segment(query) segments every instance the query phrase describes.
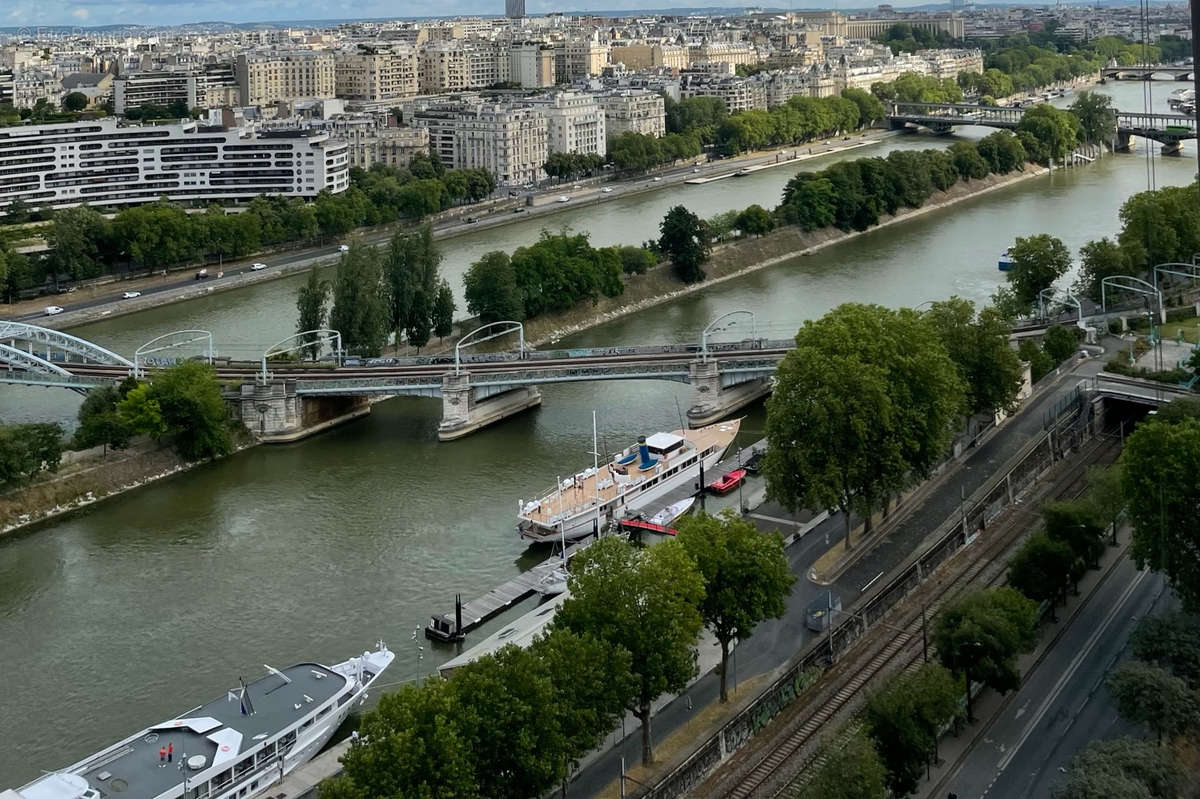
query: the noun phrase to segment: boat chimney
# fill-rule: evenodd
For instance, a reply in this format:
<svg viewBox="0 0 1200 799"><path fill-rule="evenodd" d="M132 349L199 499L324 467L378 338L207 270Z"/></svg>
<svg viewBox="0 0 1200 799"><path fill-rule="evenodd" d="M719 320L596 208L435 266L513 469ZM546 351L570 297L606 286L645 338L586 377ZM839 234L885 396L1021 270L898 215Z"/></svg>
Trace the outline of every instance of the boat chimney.
<svg viewBox="0 0 1200 799"><path fill-rule="evenodd" d="M455 601L455 636L457 640L462 634L462 606L461 593L457 593Z"/></svg>
<svg viewBox="0 0 1200 799"><path fill-rule="evenodd" d="M640 458L639 469L643 470L647 469L653 465L654 461L651 459L645 436L638 436L638 447Z"/></svg>

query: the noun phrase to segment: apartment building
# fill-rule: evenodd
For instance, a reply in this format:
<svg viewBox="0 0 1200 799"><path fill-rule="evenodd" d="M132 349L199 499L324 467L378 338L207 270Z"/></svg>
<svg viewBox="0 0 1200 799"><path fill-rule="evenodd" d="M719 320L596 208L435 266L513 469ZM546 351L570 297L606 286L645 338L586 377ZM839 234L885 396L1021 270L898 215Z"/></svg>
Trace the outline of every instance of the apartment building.
<svg viewBox="0 0 1200 799"><path fill-rule="evenodd" d="M231 64L225 63L196 68L134 73L116 78L113 82L114 113L124 115L127 110L150 105L166 106L179 101L185 102L189 108L199 108L203 109L241 105L241 97Z"/></svg>
<svg viewBox="0 0 1200 799"><path fill-rule="evenodd" d="M715 43L706 43L689 47L688 52L689 64L710 63L722 63L734 65L753 65L758 63L762 60L755 46L745 43L730 43L719 42Z"/></svg>
<svg viewBox="0 0 1200 799"><path fill-rule="evenodd" d="M407 46L397 45L385 49L350 53L339 53L335 55L335 91L338 98L376 102L383 100L417 95L419 67L417 53Z"/></svg>
<svg viewBox="0 0 1200 799"><path fill-rule="evenodd" d="M553 45L537 42L513 43L510 49L510 81L519 85L523 88L543 88L555 85L555 51Z"/></svg>
<svg viewBox="0 0 1200 799"><path fill-rule="evenodd" d="M604 110L593 95L570 91L562 91L547 95L528 98L527 102L538 110L547 123L548 152L581 153L592 153L603 156L607 153L606 119Z"/></svg>
<svg viewBox="0 0 1200 799"><path fill-rule="evenodd" d="M222 128L201 128L194 122L155 126L120 126L115 118L93 121L0 128L0 209L20 198L31 206L119 206L152 202L163 196L176 201L247 200L263 194L312 198L321 191L340 192L349 187L347 147L330 139L328 134L293 130L255 134Z"/></svg>
<svg viewBox="0 0 1200 799"><path fill-rule="evenodd" d="M654 92L635 90L618 90L596 95L596 100L604 112L607 138L614 138L628 132L659 137L665 134L665 103L662 96Z"/></svg>
<svg viewBox="0 0 1200 799"><path fill-rule="evenodd" d="M64 91L60 79L52 73L35 70L14 73L12 84L13 105L17 108L32 108L42 99L55 104L59 103L64 95Z"/></svg>
<svg viewBox="0 0 1200 799"><path fill-rule="evenodd" d="M392 127L370 124L341 126L336 131L336 136L346 143L350 166L367 169L378 163L396 167L406 167L415 154L429 154L429 129L424 127Z"/></svg>
<svg viewBox="0 0 1200 799"><path fill-rule="evenodd" d="M307 98L333 98L336 91L336 71L334 55L326 51L292 51L238 55L235 70L242 104L264 106L283 101Z"/></svg>
<svg viewBox="0 0 1200 799"><path fill-rule="evenodd" d="M507 45L502 42L481 41L477 42L454 41L427 45L419 53L418 85L420 94L435 94L481 88L507 82L511 79L511 63Z"/></svg>
<svg viewBox="0 0 1200 799"><path fill-rule="evenodd" d="M599 75L608 63L610 47L590 38L574 38L568 40L562 45L565 52L565 68L561 83L568 83L578 80L583 80L589 77Z"/></svg>
<svg viewBox="0 0 1200 799"><path fill-rule="evenodd" d="M417 105L411 116L413 126L428 129L430 154L449 168L481 168L490 171L499 183L505 185L519 185L538 180L543 176L542 168L549 155L549 124L541 111L527 104L514 105L469 99L464 101L449 101Z"/></svg>
<svg viewBox="0 0 1200 799"><path fill-rule="evenodd" d="M610 51L610 63L622 63L630 71L663 67L681 70L687 68L689 61L688 48L681 45L639 42L615 42Z"/></svg>
<svg viewBox="0 0 1200 799"><path fill-rule="evenodd" d="M723 100L730 113L747 110L757 109L761 110L767 108L766 91L761 82L753 79L735 77L715 78L704 76L689 76L681 85L681 93L684 98L697 97L715 97Z"/></svg>

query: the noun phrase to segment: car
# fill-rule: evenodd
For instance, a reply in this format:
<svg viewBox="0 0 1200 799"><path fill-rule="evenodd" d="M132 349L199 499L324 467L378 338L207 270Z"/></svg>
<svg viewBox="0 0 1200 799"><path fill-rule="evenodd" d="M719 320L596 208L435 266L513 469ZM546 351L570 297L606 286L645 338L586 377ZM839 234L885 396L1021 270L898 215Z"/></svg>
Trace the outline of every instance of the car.
<svg viewBox="0 0 1200 799"><path fill-rule="evenodd" d="M141 291L127 291L123 293L122 298L127 299L131 299L136 298L141 296Z"/></svg>
<svg viewBox="0 0 1200 799"><path fill-rule="evenodd" d="M44 314L48 316L55 315L62 313L64 309L60 306L52 305L44 308Z"/></svg>
<svg viewBox="0 0 1200 799"><path fill-rule="evenodd" d="M251 271L259 271L267 268L267 264L259 262L255 262L250 266Z"/></svg>
<svg viewBox="0 0 1200 799"><path fill-rule="evenodd" d="M662 181L662 177L658 176L653 177L653 182L658 182Z"/></svg>
<svg viewBox="0 0 1200 799"><path fill-rule="evenodd" d="M509 190L508 192L508 196L511 197L518 197L519 195L519 191L515 190Z"/></svg>
<svg viewBox="0 0 1200 799"><path fill-rule="evenodd" d="M572 186L573 191L574 190L580 190L582 185L576 184Z"/></svg>
<svg viewBox="0 0 1200 799"><path fill-rule="evenodd" d="M701 171L699 167L694 167L692 170L693 173L698 173Z"/></svg>
<svg viewBox="0 0 1200 799"><path fill-rule="evenodd" d="M477 218L472 216L468 216L464 221L468 224L473 224L477 222Z"/></svg>
<svg viewBox="0 0 1200 799"><path fill-rule="evenodd" d="M338 246L338 251L341 253L346 253L350 250L349 245L343 244Z"/></svg>
<svg viewBox="0 0 1200 799"><path fill-rule="evenodd" d="M523 207L518 207L513 209L512 208L512 213L516 214L525 212L525 208Z"/></svg>
<svg viewBox="0 0 1200 799"><path fill-rule="evenodd" d="M557 202L561 203L565 203L569 202L571 198L568 196L564 195L557 198Z"/></svg>
<svg viewBox="0 0 1200 799"><path fill-rule="evenodd" d="M611 193L614 189L610 187L605 187L601 189L602 193Z"/></svg>

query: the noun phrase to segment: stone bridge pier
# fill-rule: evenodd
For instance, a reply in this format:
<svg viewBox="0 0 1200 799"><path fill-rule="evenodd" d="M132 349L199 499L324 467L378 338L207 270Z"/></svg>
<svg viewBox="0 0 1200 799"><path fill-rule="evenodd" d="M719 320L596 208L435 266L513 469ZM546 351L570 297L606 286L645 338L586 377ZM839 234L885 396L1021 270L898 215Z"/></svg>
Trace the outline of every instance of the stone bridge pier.
<svg viewBox="0 0 1200 799"><path fill-rule="evenodd" d="M265 383L255 379L245 381L236 389L225 392L224 397L234 416L239 419L249 432L265 443L285 443L298 440L370 413L369 397L361 395L304 396L297 393L296 380L272 380Z"/></svg>
<svg viewBox="0 0 1200 799"><path fill-rule="evenodd" d="M693 401L687 412L688 426L695 428L711 424L769 394L772 386L770 376L746 376L743 380L736 375L722 376L717 362L713 360L694 361L689 364L689 381L693 388Z"/></svg>
<svg viewBox="0 0 1200 799"><path fill-rule="evenodd" d="M473 433L492 423L540 405L542 398L539 390L534 386L506 387L492 392L486 388L472 387L468 373L455 374L451 372L443 375L441 392L443 404L443 417L438 429L439 441L451 441Z"/></svg>

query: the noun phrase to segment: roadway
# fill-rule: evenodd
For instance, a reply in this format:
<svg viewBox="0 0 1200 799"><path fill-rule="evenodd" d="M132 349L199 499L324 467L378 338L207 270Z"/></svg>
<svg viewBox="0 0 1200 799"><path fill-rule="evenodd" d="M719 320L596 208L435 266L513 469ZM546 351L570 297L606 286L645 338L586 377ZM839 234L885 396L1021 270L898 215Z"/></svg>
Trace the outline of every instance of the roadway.
<svg viewBox="0 0 1200 799"><path fill-rule="evenodd" d="M1007 460L1041 432L1043 414L1074 389L1080 380L1098 373L1104 362L1095 358L1081 362L1075 371L1064 373L1047 386L990 438L971 450L955 470L933 486L904 519L891 527L883 538L835 581L832 587L848 611L857 601L864 586L878 575L899 565L932 531L959 508L961 495L970 496ZM834 513L790 546L786 552L792 572L799 576L787 601L784 617L760 623L753 634L736 648L731 665L731 675L736 681L769 674L790 661L813 638L804 621L807 605L828 589L804 578L812 566L841 536L844 525L841 513ZM626 727L628 734L583 768L571 787L576 796L596 796L620 774L622 757L630 767L640 761L640 732L634 723ZM654 716L652 737L657 744L679 729L688 730L696 713L716 701L720 681L714 673L703 676ZM762 517L791 520L795 526L797 517L771 501L760 507L748 518L764 531L779 529L785 536L795 530ZM711 731L696 726L690 746L698 746Z"/></svg>
<svg viewBox="0 0 1200 799"><path fill-rule="evenodd" d="M1026 675L1022 686L1006 703L1001 713L988 725L956 773L944 785L961 799L1047 799L1064 778L1064 773L1072 758L1093 740L1140 734L1141 729L1119 717L1104 684L1110 672L1125 656L1130 635L1142 618L1172 609L1175 604L1161 575L1137 570L1130 558L1122 556L1118 564L1107 574L1043 659Z"/></svg>

